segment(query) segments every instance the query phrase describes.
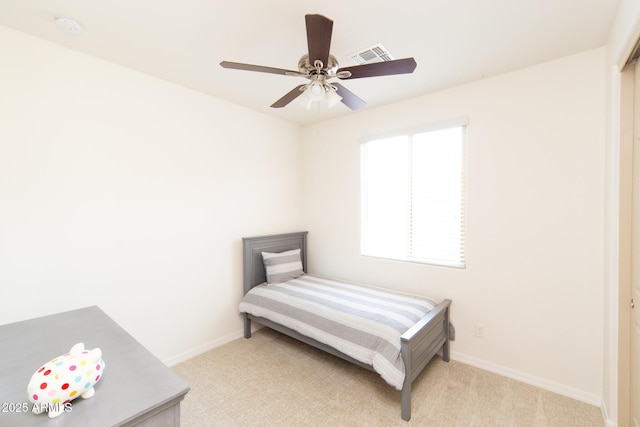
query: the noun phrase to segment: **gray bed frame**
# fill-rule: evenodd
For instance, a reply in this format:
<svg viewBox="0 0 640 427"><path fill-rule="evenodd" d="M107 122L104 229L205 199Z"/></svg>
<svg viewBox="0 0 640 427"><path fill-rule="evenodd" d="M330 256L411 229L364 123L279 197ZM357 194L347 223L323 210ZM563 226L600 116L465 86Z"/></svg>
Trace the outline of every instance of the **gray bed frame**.
<svg viewBox="0 0 640 427"><path fill-rule="evenodd" d="M409 421L411 417L411 384L437 352L442 348L442 359L449 362L449 308L452 300L446 299L441 302L423 318L401 336L401 353L405 367L406 374L401 393L401 416L403 420ZM301 252L303 271L307 272L307 255L306 248L308 231L292 233L243 238L243 288L245 294L253 287L266 281L266 275L261 252L279 252L300 248ZM303 335L291 329L264 318L244 313L244 338L251 338L251 320L336 356L369 370L373 370L372 366L368 365L340 352L334 348Z"/></svg>

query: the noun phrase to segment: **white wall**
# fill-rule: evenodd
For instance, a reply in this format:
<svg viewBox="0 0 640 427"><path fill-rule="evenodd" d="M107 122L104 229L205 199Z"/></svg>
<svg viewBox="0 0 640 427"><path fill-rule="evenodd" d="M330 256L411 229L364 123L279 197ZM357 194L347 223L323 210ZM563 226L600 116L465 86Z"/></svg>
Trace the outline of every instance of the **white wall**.
<svg viewBox="0 0 640 427"><path fill-rule="evenodd" d="M309 232L309 263L311 272L376 284L453 301L452 318L458 334L452 348L454 358L533 383L597 405L602 397L603 307L605 84L605 49L603 48L399 103L392 106L358 112L347 117L307 127L304 133L304 223ZM468 175L467 266L465 270L368 258L359 255L359 138L460 116L468 116ZM485 339L474 337L475 322L485 325Z"/></svg>
<svg viewBox="0 0 640 427"><path fill-rule="evenodd" d="M299 127L43 41L0 26L0 290L0 324L97 304L160 358L171 363L239 335L242 325L236 306L242 294L241 237L299 229L301 207Z"/></svg>

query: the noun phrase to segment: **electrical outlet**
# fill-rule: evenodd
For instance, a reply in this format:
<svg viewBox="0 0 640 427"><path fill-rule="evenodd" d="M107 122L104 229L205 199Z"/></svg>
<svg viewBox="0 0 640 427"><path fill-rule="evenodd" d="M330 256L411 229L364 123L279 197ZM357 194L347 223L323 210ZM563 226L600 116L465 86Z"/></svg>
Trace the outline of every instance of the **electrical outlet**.
<svg viewBox="0 0 640 427"><path fill-rule="evenodd" d="M482 324L476 323L475 326L475 336L478 338L483 339L484 337L484 327Z"/></svg>

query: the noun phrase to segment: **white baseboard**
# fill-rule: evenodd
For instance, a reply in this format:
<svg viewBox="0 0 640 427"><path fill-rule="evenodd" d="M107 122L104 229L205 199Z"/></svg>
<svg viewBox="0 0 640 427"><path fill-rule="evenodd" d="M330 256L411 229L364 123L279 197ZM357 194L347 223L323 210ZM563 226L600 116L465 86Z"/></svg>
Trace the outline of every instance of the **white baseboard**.
<svg viewBox="0 0 640 427"><path fill-rule="evenodd" d="M166 366L170 367L202 354L215 348L240 338L244 336L243 330L239 330L221 338L201 345L177 355L164 360L162 361Z"/></svg>
<svg viewBox="0 0 640 427"><path fill-rule="evenodd" d="M451 352L451 358L457 361L522 382L528 384L568 397L602 408L602 397L591 393L538 377L506 367L488 362L471 356L455 352Z"/></svg>

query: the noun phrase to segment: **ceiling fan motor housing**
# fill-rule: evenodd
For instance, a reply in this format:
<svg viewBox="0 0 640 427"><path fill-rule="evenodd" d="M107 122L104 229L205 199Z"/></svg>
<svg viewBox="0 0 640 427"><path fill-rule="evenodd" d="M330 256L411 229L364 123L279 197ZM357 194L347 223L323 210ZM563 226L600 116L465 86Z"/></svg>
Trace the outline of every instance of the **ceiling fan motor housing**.
<svg viewBox="0 0 640 427"><path fill-rule="evenodd" d="M298 63L298 68L300 73L310 75L321 73L329 77L334 77L339 66L337 59L333 55L329 55L328 63L327 65L323 64L321 68L319 69L309 62L309 54L304 54L300 59Z"/></svg>

